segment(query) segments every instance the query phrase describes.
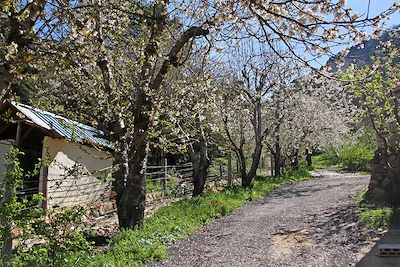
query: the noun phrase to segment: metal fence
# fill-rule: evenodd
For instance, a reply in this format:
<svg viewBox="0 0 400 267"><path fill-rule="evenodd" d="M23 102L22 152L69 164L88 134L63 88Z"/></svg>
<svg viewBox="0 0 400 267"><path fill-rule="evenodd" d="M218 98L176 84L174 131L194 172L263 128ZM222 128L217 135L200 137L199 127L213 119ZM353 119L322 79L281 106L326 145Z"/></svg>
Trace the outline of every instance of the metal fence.
<svg viewBox="0 0 400 267"><path fill-rule="evenodd" d="M193 182L192 178L193 170L193 166L191 162L174 165L168 165L166 160L164 166L148 166L146 174L147 188L147 199L150 201L163 198L177 198L190 195L193 189ZM228 185L228 167L221 164L217 166L216 172L209 174L206 180L205 189L207 190L213 188L217 189L222 187Z"/></svg>

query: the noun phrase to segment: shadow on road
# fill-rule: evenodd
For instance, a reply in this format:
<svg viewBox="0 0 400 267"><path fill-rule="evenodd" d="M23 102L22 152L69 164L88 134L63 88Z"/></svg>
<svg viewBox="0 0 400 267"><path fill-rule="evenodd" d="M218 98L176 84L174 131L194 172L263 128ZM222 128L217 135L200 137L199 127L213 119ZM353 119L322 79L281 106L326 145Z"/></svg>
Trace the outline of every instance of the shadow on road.
<svg viewBox="0 0 400 267"><path fill-rule="evenodd" d="M281 189L271 193L268 199L272 198L273 197L279 197L279 199L283 199L281 198L287 199L295 197L307 196L311 196L317 192L334 188L338 188L344 185L344 182L343 184L329 185L324 186L322 185L311 185L300 188L292 189L294 188Z"/></svg>

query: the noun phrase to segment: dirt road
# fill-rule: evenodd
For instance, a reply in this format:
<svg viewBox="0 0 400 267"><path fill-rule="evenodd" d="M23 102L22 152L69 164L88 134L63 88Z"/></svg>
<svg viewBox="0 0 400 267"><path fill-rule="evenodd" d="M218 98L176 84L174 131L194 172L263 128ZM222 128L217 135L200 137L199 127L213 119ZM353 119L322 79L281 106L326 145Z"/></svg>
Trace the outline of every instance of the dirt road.
<svg viewBox="0 0 400 267"><path fill-rule="evenodd" d="M360 230L353 197L359 193L367 187L369 176L341 173L331 170L315 172L316 178L290 185L274 191L264 198L241 207L231 215L218 220L186 239L178 242L170 248L168 261L152 263L147 266L287 266L353 266L362 256L363 251L371 244L370 240L374 233Z"/></svg>

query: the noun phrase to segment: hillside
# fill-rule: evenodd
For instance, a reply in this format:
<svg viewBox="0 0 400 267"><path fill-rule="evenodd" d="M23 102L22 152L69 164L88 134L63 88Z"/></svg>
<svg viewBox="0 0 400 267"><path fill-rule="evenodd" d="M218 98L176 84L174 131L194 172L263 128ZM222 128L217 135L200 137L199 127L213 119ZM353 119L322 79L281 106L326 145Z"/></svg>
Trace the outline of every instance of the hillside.
<svg viewBox="0 0 400 267"><path fill-rule="evenodd" d="M379 38L375 39L365 40L361 44L357 45L351 47L349 52L347 56L345 57L345 61L344 65L339 69L343 70L346 69L351 63L359 67L372 64L372 58L376 53L380 51L381 43L389 41L400 47L400 31L385 31ZM336 71L338 70L336 62L337 62L338 56L334 56L328 60L327 65L330 66L332 71ZM396 30L400 30L400 25L392 28Z"/></svg>

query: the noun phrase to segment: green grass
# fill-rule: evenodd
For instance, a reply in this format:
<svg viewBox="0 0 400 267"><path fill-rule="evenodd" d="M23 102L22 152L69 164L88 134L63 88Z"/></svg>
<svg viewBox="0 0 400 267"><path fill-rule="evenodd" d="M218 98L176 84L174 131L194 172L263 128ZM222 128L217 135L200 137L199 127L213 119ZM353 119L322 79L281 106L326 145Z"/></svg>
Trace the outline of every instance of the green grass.
<svg viewBox="0 0 400 267"><path fill-rule="evenodd" d="M358 214L360 218L360 224L368 228L374 228L372 229L381 228L400 228L400 207L396 207L388 205L383 204L379 204L368 202L365 198L365 192L364 192L355 197L360 207Z"/></svg>
<svg viewBox="0 0 400 267"><path fill-rule="evenodd" d="M312 167L315 169L323 169L328 167L333 168L340 168L340 166L338 163L334 163L330 160L327 158L325 154L320 154L312 157Z"/></svg>
<svg viewBox="0 0 400 267"><path fill-rule="evenodd" d="M180 201L159 209L151 216L145 220L144 228L140 229L122 231L113 238L110 248L107 252L96 256L80 255L67 260L64 266L100 266L115 267L142 266L146 263L152 261L165 259L167 256L167 246L178 240L187 236L203 226L208 224L214 220L230 213L240 206L249 201L262 197L274 189L286 184L297 181L308 179L312 176L307 170L301 169L299 170L290 172L279 178L265 177L257 177L250 189L244 189L240 187L229 188L219 192L211 192L199 197Z"/></svg>
<svg viewBox="0 0 400 267"><path fill-rule="evenodd" d="M146 192L149 193L159 192L163 191L163 187L160 180L159 179L155 180L153 180L149 178L147 178L146 181ZM173 191L177 186L174 181L170 180L172 179L167 179L166 184L166 191L169 192Z"/></svg>

